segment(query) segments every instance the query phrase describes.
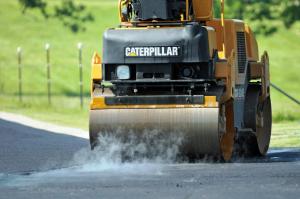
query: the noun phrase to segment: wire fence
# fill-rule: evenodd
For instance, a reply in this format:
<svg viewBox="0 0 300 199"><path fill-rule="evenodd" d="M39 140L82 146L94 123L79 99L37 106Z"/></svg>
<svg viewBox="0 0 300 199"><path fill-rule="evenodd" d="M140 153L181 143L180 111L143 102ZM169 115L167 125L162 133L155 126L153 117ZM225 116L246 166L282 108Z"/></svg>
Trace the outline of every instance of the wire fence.
<svg viewBox="0 0 300 199"><path fill-rule="evenodd" d="M51 46L48 42L45 45L45 57L46 73L45 77L47 84L47 94L48 104L51 105L52 103L52 72L51 67L52 69L51 58ZM79 83L78 90L78 94L80 102L80 107L83 108L84 104L84 99L83 66L83 46L82 42L77 44L78 56L78 71L79 77L78 79ZM24 84L23 86L24 81L23 70L24 66L23 61L23 50L22 46L17 48L17 52L18 84L18 97L20 102L23 102L23 98L24 92L23 94ZM276 84L272 83L271 82L271 87L295 103L299 105L300 105L300 101L293 97L278 86Z"/></svg>
<svg viewBox="0 0 300 199"><path fill-rule="evenodd" d="M289 99L295 103L300 106L300 101L293 97L278 86L272 83L271 82L271 87L278 91L280 93L285 96Z"/></svg>
<svg viewBox="0 0 300 199"><path fill-rule="evenodd" d="M45 56L46 74L45 76L47 84L47 94L48 104L51 105L52 103L52 94L53 96L52 87L52 83L53 83L52 79L52 75L51 52L51 46L48 42L45 45ZM83 75L83 44L78 42L77 47L78 52L78 56L79 80L78 78L79 84L78 91L78 95L80 99L80 107L83 108L84 104L84 96ZM18 91L19 101L23 103L23 94L24 96L23 89L24 78L23 74L24 66L23 61L24 57L23 48L18 46L17 51L18 75Z"/></svg>

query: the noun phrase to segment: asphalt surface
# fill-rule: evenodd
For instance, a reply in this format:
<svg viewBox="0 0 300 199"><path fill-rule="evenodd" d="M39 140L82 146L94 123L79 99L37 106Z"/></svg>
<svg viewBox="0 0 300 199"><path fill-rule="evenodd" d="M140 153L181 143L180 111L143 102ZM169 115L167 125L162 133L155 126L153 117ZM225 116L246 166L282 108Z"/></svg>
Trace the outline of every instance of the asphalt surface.
<svg viewBox="0 0 300 199"><path fill-rule="evenodd" d="M123 164L115 158L114 154L107 153L96 156L89 151L88 140L65 135L60 135L45 131L35 129L6 121L0 119L0 198L6 199L15 198L29 199L60 198L114 198L131 199L162 198L166 199L207 198L229 198L233 199L262 198L293 198L298 199L300 195L300 149L271 149L267 157L256 159L238 159L231 163L225 163L200 162L196 164L178 163L164 163L160 161L141 161Z"/></svg>

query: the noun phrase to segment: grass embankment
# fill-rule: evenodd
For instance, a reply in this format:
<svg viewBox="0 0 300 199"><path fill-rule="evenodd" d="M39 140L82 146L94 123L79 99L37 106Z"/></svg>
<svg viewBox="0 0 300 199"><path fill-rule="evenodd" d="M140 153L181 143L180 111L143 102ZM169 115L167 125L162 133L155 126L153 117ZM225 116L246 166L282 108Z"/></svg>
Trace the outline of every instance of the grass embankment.
<svg viewBox="0 0 300 199"><path fill-rule="evenodd" d="M21 9L17 1L10 1L0 0L0 77L0 111L6 111L19 113L31 116L35 118L49 121L83 128L87 129L90 77L90 67L91 57L94 51L101 52L101 40L103 31L107 28L118 24L118 16L116 8L116 2L109 0L81 0L87 6L87 10L93 14L95 18L95 22L86 24L87 31L74 34L68 29L64 27L60 21L53 19L45 20L38 11L28 11L26 15L21 14ZM84 44L83 53L83 71L85 103L83 110L80 109L79 92L79 78L77 42L81 42ZM51 49L52 105L48 106L47 97L46 62L46 57L44 48L46 43L51 43ZM16 57L16 50L20 45L23 50L23 103L18 102L18 69ZM53 1L48 1L52 7L62 1L55 0Z"/></svg>
<svg viewBox="0 0 300 199"><path fill-rule="evenodd" d="M45 20L38 11L30 11L25 15L21 14L21 10L17 1L0 0L0 111L14 112L27 115L35 118L61 124L88 129L88 116L90 65L90 58L95 50L101 52L101 35L106 28L118 25L117 5L115 0L80 0L87 5L87 10L95 16L95 21L86 25L87 31L76 34L72 33L57 20L53 19ZM261 36L257 37L261 52L265 49L269 51L271 64L271 73L272 81L300 100L300 79L298 74L300 59L299 53L300 27L299 23L288 31L281 27L278 33L267 37ZM274 125L274 135L271 146L300 146L299 138L300 124L300 107L272 89L273 109L274 122L286 122ZM82 111L79 105L79 79L77 58L78 56L77 45L81 41L84 45L83 57L84 65L84 77L85 105ZM47 89L45 55L44 46L46 42L51 44L52 87L53 97L51 106L47 105L47 98L46 93ZM23 84L24 98L22 104L18 100L18 80L16 50L18 46L23 47ZM49 2L52 7L61 1L54 0ZM287 120L293 122L286 125ZM287 133L286 129L293 129Z"/></svg>
<svg viewBox="0 0 300 199"><path fill-rule="evenodd" d="M269 52L270 59L271 81L280 87L291 95L300 100L300 78L299 71L300 55L299 57L300 49L299 43L300 39L300 23L297 23L292 29L288 30L282 27L279 30L276 34L269 36L264 37L259 35L258 41L260 48L261 54L265 49ZM284 96L273 89L271 89L273 108L273 118L275 122L286 121L293 121L300 120L300 107L296 104Z"/></svg>
<svg viewBox="0 0 300 199"><path fill-rule="evenodd" d="M280 122L282 123L277 123L273 124L272 138L271 143L271 147L300 147L300 122Z"/></svg>

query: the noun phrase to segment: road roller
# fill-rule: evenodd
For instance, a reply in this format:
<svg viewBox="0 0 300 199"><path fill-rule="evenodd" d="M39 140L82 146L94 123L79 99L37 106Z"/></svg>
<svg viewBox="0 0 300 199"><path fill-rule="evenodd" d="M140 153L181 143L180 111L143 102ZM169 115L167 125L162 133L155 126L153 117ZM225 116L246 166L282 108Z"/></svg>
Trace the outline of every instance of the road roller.
<svg viewBox="0 0 300 199"><path fill-rule="evenodd" d="M99 143L100 135L109 133L116 136L128 137L130 132L138 135L156 129L163 133L176 135L184 137L180 147L180 155L194 160L206 156L217 157L227 161L231 160L234 154L257 156L264 156L268 151L271 135L272 118L270 92L269 58L267 52L259 54L257 41L254 34L249 26L241 20L224 18L224 0L220 0L221 10L221 19L214 18L214 0L120 0L118 8L120 21L119 27L107 29L104 33L102 55L95 52L92 61L90 120L89 128L91 148L94 149Z"/></svg>

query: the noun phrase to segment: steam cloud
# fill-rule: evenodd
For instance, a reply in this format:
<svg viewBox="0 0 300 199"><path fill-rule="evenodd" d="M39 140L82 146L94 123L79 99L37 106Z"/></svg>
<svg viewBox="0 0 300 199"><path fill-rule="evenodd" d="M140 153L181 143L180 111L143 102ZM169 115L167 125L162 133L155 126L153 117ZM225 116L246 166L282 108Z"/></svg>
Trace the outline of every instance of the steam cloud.
<svg viewBox="0 0 300 199"><path fill-rule="evenodd" d="M116 132L112 133L101 133L99 137L99 145L92 151L89 149L83 149L75 154L71 165L75 165L80 166L82 170L91 171L116 170L120 170L120 168L131 167L137 168L137 165L150 165L175 162L179 154L179 150L183 140L183 136L179 133L168 133L157 130L145 130L141 133L128 132L126 133L120 129Z"/></svg>

